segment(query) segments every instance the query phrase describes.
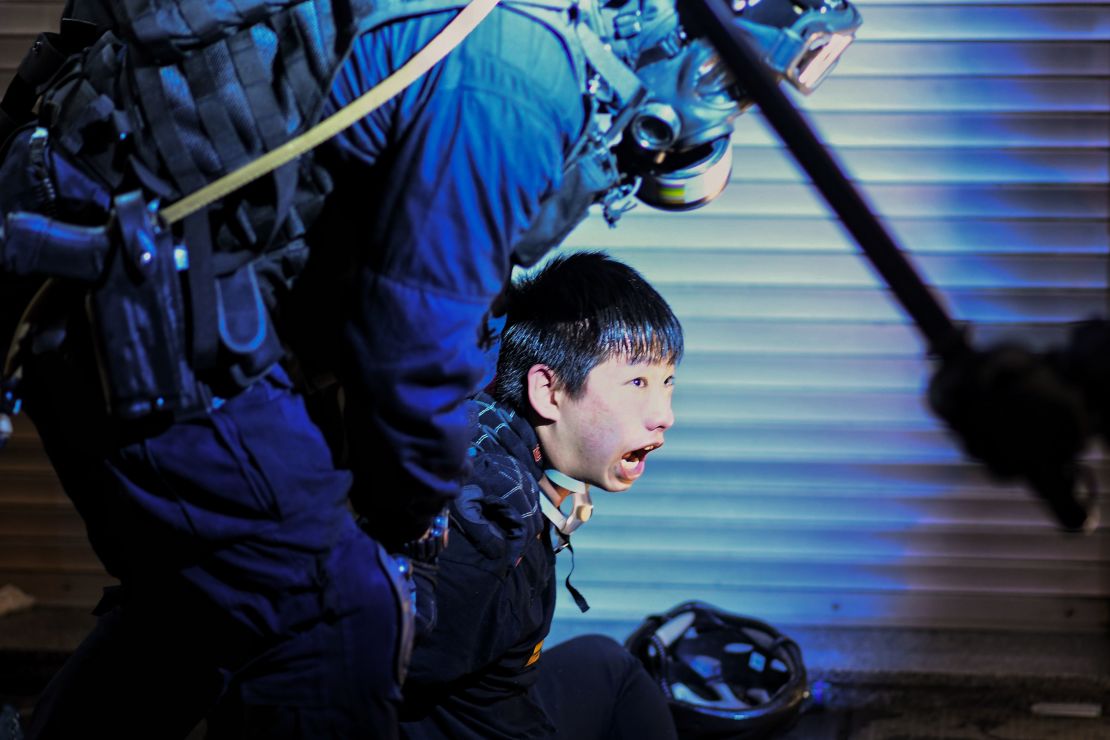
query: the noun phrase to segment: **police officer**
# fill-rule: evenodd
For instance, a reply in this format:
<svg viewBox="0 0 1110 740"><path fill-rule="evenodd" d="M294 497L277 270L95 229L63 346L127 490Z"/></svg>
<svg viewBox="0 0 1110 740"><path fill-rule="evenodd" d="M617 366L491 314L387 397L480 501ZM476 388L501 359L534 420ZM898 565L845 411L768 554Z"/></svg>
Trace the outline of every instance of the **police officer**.
<svg viewBox="0 0 1110 740"><path fill-rule="evenodd" d="M513 264L533 264L597 204L615 221L630 194L665 209L697 206L721 192L731 166L728 133L745 101L694 30L685 28L672 0L504 2L433 70L331 142L169 227L158 210L295 137L378 84L446 26L461 4L455 0L74 0L66 12L95 38L44 86L38 116L9 139L0 177L0 212L5 215L0 268L30 281L49 276L50 290L28 315L13 355L23 399L65 490L83 517L94 549L121 587L102 602L98 625L46 690L32 720L31 737L67 737L103 730L119 737L182 737L223 697L234 697L244 737L392 737L410 619L401 562L388 554L429 540L431 521L458 489L467 441L464 402L486 370L483 326ZM846 0L805 0L799 5L768 1L735 7L780 74L794 82L820 79L860 21ZM338 388L343 417L338 426L309 409L308 390ZM348 512L347 495L366 524L360 531Z"/></svg>

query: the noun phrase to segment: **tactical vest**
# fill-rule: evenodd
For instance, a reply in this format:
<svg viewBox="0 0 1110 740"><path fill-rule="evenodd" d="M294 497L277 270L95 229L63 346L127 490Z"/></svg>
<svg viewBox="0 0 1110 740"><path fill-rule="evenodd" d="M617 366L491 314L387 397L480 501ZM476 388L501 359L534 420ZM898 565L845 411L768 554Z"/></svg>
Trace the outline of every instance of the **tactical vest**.
<svg viewBox="0 0 1110 740"><path fill-rule="evenodd" d="M107 0L77 0L73 11L108 27L84 52L70 56L42 95L38 132L45 130L46 145L76 165L71 181L103 197L51 201L43 211L65 223L103 224L111 212L122 233L122 256L98 274L79 277L102 286L92 294L94 310L100 313L101 364L115 414L136 417L161 409L188 412L207 407L207 399L194 394L194 373L242 388L285 354L270 317L307 261L306 232L318 215L333 181L311 152L184 220L180 235L163 234L151 213L292 139L319 121L333 79L359 34L398 19L463 7L459 0ZM582 79L587 123L567 162L564 190L541 205L541 215L514 251L520 264L533 264L583 218L589 205L618 190L619 173L595 118L597 104L585 84L594 66L578 41L574 8L567 0L503 1L546 25L564 40ZM135 265L147 272L147 292L135 288ZM53 274L50 264L23 264L23 271ZM60 230L54 221L42 230L47 240ZM0 254L9 270L19 260ZM162 346L135 349L138 334L142 343ZM146 248L162 239L164 250Z"/></svg>

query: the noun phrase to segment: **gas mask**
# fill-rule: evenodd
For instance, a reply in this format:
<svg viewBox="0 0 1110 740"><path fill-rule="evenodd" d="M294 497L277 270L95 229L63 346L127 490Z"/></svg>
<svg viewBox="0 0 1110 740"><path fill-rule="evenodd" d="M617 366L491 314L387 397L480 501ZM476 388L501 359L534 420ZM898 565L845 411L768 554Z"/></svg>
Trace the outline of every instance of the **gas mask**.
<svg viewBox="0 0 1110 740"><path fill-rule="evenodd" d="M804 94L811 94L835 66L843 52L852 42L862 20L858 11L846 0L791 0L787 2L772 2L768 0L734 0L733 5L737 24L747 32L769 66Z"/></svg>
<svg viewBox="0 0 1110 740"><path fill-rule="evenodd" d="M728 182L732 166L732 152L729 143L734 119L742 112L732 92L732 80L705 39L680 40L683 35L679 30L670 44L659 45L649 52L654 59L637 70L637 75L649 91L646 101L641 105L624 131L617 153L622 169L640 176L640 185L635 195L649 205L668 210L686 210L699 207L718 196ZM678 47L678 52L668 57L665 46Z"/></svg>
<svg viewBox="0 0 1110 740"><path fill-rule="evenodd" d="M623 3L602 5L599 19L610 24L613 48L633 70L645 89L614 150L623 173L640 181L635 196L646 204L665 210L687 210L703 206L722 192L730 177L732 165L730 138L734 121L752 102L737 86L707 40L689 34L682 25L673 0L629 0ZM862 18L848 0L731 0L737 24L743 28L770 68L804 94L811 93L831 70L852 40Z"/></svg>

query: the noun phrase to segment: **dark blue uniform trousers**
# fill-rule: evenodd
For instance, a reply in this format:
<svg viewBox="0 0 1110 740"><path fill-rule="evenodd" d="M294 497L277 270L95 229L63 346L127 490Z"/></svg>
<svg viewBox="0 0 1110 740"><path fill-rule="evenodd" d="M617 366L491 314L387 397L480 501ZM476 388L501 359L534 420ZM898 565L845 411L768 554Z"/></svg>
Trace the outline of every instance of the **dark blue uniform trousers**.
<svg viewBox="0 0 1110 740"><path fill-rule="evenodd" d="M394 738L404 592L391 557L356 527L346 507L349 474L336 468L322 435L280 369L227 401L208 416L176 423L156 433L120 443L91 399L96 397L88 374L71 373L60 360L28 368L27 407L65 489L84 518L93 547L122 587L101 605L98 625L47 687L31 718L29 738L114 737L172 738L185 736L221 701L235 710L220 723L240 738Z"/></svg>

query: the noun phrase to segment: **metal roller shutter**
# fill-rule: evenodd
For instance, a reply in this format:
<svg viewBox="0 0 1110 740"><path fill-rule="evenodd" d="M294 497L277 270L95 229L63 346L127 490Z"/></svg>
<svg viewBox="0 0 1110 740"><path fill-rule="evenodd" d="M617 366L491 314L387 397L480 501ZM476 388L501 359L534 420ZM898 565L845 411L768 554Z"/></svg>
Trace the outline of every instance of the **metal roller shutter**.
<svg viewBox="0 0 1110 740"><path fill-rule="evenodd" d="M687 330L688 354L679 371L675 399L676 425L640 482L626 495L595 494L595 518L575 536L577 567L572 578L594 607L581 616L569 598L561 598L554 638L595 629L621 636L645 615L691 597L784 624L1098 631L1110 625L1110 534L1105 526L1089 538L1061 534L1035 497L1017 485L998 486L965 459L922 401L930 367L917 332L768 126L753 112L737 122L734 179L720 200L693 214L662 214L640 206L611 231L600 219L585 223L570 239L570 248L603 248L639 268L668 297ZM977 343L1017 336L1039 347L1059 340L1066 322L1106 311L1110 141L1110 15L1107 3L885 2L859 0L865 24L838 68L813 97L797 99L868 199L957 318L975 322ZM1104 484L1109 470L1095 453Z"/></svg>

